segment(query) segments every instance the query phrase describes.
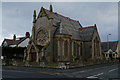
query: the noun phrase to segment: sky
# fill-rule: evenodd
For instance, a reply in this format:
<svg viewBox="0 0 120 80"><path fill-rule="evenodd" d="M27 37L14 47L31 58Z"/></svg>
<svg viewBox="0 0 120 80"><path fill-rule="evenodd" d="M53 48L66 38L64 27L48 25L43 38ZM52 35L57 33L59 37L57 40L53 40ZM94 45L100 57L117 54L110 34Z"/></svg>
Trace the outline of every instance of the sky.
<svg viewBox="0 0 120 80"><path fill-rule="evenodd" d="M2 38L0 38L0 45L5 38L12 39L14 34L16 34L17 37L24 36L26 32L30 32L31 35L32 29L33 23L32 25L33 17L33 11L36 10L38 15L39 12L42 6L48 10L51 3L53 7L53 11L70 18L75 20L79 21L82 26L84 27L91 26L95 24L97 25L97 28L102 42L103 41L107 41L107 35L110 34L109 37L109 41L113 41L118 40L118 3L116 2L3 2L2 5Z"/></svg>

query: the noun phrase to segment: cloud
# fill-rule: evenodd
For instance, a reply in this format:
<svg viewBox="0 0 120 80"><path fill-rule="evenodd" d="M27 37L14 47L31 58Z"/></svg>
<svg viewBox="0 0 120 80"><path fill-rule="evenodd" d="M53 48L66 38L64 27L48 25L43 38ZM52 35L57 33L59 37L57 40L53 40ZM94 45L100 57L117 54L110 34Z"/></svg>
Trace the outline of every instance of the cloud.
<svg viewBox="0 0 120 80"><path fill-rule="evenodd" d="M118 2L120 0L2 0L5 2Z"/></svg>
<svg viewBox="0 0 120 80"><path fill-rule="evenodd" d="M55 2L13 2L15 3L10 2L6 2L2 4L2 25L2 31L3 35L2 40L5 38L9 38L11 37L9 36L15 34L21 36L25 36L25 32L30 32L31 34L32 28L33 11L36 10L38 16L39 11L42 6L48 9L49 9L49 7L50 3L53 5L53 11L54 11L63 15L70 18L80 21L80 22L83 26L94 25L92 24L97 24L97 27L102 41L105 41L106 39L106 35L110 33L113 34L110 36L110 40L117 40L117 36L115 35L118 35L117 31L118 27L117 24L118 24L117 20L118 14L117 10L118 11L117 3L107 3L89 2ZM7 34L11 34L9 35Z"/></svg>
<svg viewBox="0 0 120 80"><path fill-rule="evenodd" d="M2 4L0 0L0 43L1 45L2 37Z"/></svg>
<svg viewBox="0 0 120 80"><path fill-rule="evenodd" d="M54 3L55 9L60 10L57 12L59 12L65 15L66 16L70 17L76 20L80 20L79 21L82 25L82 26L86 27L84 26L89 26L95 24L97 24L97 27L102 41L106 41L106 35L110 34L109 33L113 34L111 35L109 40L118 40L118 3L108 3L110 2L106 3L103 2L99 3L91 3L87 2L87 3L82 2L80 3ZM65 6L62 5L66 4L65 5Z"/></svg>

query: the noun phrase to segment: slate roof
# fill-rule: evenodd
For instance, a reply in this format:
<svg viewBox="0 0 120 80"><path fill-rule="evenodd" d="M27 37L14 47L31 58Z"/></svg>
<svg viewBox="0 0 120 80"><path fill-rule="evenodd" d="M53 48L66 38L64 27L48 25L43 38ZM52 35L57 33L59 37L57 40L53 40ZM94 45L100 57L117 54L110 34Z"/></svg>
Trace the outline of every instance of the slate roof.
<svg viewBox="0 0 120 80"><path fill-rule="evenodd" d="M92 39L92 35L94 31L94 27L96 26L82 27L81 24L80 25L79 21L74 20L59 14L55 12L52 12L53 20L53 25L57 27L57 29L55 33L56 34L65 34L73 36L72 37L72 39L84 41L91 41ZM43 8L44 11L47 15L47 17L50 17L50 11L42 7L40 12L41 12ZM62 33L60 33L60 25L57 24L61 22L62 24ZM39 15L38 16L39 18Z"/></svg>
<svg viewBox="0 0 120 80"><path fill-rule="evenodd" d="M72 35L73 40L74 39L81 40L79 32L79 28L81 28L82 27L80 23L79 22L79 21L74 20L67 17L66 17L54 12L52 12L53 20L53 25L54 25L58 27L58 29L56 33L57 34L59 34L59 30L60 32L58 24L61 20L62 26L62 34L65 34ZM45 11L49 18L49 12L50 14L49 10L48 10L44 8Z"/></svg>
<svg viewBox="0 0 120 80"><path fill-rule="evenodd" d="M2 42L2 46L5 41L6 41L8 45L17 45L26 39L26 37L20 37L19 40L8 39L4 39L3 44Z"/></svg>
<svg viewBox="0 0 120 80"><path fill-rule="evenodd" d="M80 33L80 38L81 36L82 41L91 41L92 39L93 34L94 32L95 26L91 26L87 27L84 27L79 29Z"/></svg>
<svg viewBox="0 0 120 80"><path fill-rule="evenodd" d="M106 52L110 49L115 52L115 51L117 48L118 41L112 41L110 42L103 42L101 43L101 47L104 52Z"/></svg>

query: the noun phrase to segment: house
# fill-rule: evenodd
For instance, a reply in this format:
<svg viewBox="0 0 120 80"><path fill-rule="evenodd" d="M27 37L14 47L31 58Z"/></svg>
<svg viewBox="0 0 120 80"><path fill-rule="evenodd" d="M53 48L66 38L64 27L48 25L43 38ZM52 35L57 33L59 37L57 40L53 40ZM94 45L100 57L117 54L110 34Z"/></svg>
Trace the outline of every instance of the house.
<svg viewBox="0 0 120 80"><path fill-rule="evenodd" d="M69 18L59 14L53 11L52 5L50 5L50 10L44 9L46 8L41 7L40 11L38 15L36 15L36 10L34 10L33 19L32 37L31 38L29 43L27 52L28 54L26 60L33 62L38 62L43 61L54 62L52 61L59 62L68 62L86 60L93 59L91 60L101 59L101 42L97 28L96 24L92 26L84 27L80 24L80 22Z"/></svg>
<svg viewBox="0 0 120 80"><path fill-rule="evenodd" d="M101 45L102 50L105 58L107 59L105 60L114 59L118 58L119 54L119 49L120 51L119 45L119 41L110 41L108 42L102 42Z"/></svg>
<svg viewBox="0 0 120 80"><path fill-rule="evenodd" d="M10 47L27 47L29 40L30 36L29 32L26 32L26 33L25 37L18 37L17 39L15 34L14 33L13 39L4 39L4 41L2 43L2 47L7 47L5 46Z"/></svg>
<svg viewBox="0 0 120 80"><path fill-rule="evenodd" d="M25 37L16 37L16 35L13 36L13 39L4 39L4 41L2 43L2 55L4 58L5 59L11 59L9 60L14 59L19 59L23 60L24 56L24 51L28 45L30 36L29 32L26 32Z"/></svg>

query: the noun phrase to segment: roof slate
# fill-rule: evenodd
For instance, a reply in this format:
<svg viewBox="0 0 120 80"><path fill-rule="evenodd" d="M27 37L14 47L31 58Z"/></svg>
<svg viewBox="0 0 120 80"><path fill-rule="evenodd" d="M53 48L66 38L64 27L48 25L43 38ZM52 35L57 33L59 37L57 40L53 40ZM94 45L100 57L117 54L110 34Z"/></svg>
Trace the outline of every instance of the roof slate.
<svg viewBox="0 0 120 80"><path fill-rule="evenodd" d="M117 48L118 41L112 41L110 42L103 42L101 43L101 47L104 52L106 52L110 49L115 52L115 51Z"/></svg>
<svg viewBox="0 0 120 80"><path fill-rule="evenodd" d="M80 31L80 36L82 40L83 41L91 41L92 39L92 37L94 32L95 26L91 26L87 27L84 27L79 29Z"/></svg>
<svg viewBox="0 0 120 80"><path fill-rule="evenodd" d="M84 41L91 41L92 40L92 36L95 28L94 27L96 26L85 27L85 28L81 26L81 23L80 25L79 21L74 20L59 14L55 12L51 12L53 20L53 25L57 27L56 30L55 34L65 34L73 36L72 37L72 39ZM50 13L50 11L42 7L40 12L39 14L43 11L42 10L43 10L45 14L47 14L48 19L50 16L51 18ZM61 22L62 24L62 33L60 33L60 25L57 24ZM38 16L39 19L39 15Z"/></svg>
<svg viewBox="0 0 120 80"><path fill-rule="evenodd" d="M58 28L56 29L58 29L56 33L56 34L61 33L58 31L60 31L58 23L61 22L62 24L62 34L65 34L72 35L73 40L74 39L81 40L79 32L79 28L81 28L82 27L79 22L79 21L74 20L67 17L65 17L57 13L52 12L53 20L53 25L57 26ZM45 9L45 11L49 18L49 12L50 14L49 10Z"/></svg>

